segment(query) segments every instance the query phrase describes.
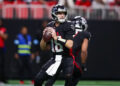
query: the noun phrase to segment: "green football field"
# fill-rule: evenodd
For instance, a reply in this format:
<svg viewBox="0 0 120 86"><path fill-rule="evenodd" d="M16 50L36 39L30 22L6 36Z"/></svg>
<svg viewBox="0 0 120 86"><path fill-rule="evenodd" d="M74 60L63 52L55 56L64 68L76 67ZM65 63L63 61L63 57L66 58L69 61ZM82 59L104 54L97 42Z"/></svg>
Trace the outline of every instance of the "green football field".
<svg viewBox="0 0 120 86"><path fill-rule="evenodd" d="M80 81L78 85L76 86L120 86L120 81ZM34 85L30 84L32 82L28 81L27 82L26 80L24 85L20 85L18 80L9 80L8 83L9 84L1 85L0 86L32 86ZM64 86L63 83L64 85L64 81L60 81L58 79L54 85L55 86Z"/></svg>

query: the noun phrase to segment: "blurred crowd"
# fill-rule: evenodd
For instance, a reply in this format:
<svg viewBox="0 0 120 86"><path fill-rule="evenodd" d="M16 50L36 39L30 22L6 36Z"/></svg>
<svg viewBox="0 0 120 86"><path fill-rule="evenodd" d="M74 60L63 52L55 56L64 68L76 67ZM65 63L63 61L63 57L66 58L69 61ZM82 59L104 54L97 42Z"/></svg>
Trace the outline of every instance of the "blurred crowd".
<svg viewBox="0 0 120 86"><path fill-rule="evenodd" d="M15 19L36 19L51 18L50 14L52 13L50 11L53 5L60 4L66 6L68 9L68 14L70 18L76 15L80 15L86 18L87 19L107 19L111 20L112 19L119 20L120 18L120 0L0 0L0 18Z"/></svg>
<svg viewBox="0 0 120 86"><path fill-rule="evenodd" d="M47 5L51 6L57 4L57 3L66 5L71 8L75 6L83 6L90 7L88 6L96 7L111 6L120 6L120 0L0 0L0 3L13 3L11 4L16 3L22 3L20 4L25 3L29 4L34 3L42 5Z"/></svg>

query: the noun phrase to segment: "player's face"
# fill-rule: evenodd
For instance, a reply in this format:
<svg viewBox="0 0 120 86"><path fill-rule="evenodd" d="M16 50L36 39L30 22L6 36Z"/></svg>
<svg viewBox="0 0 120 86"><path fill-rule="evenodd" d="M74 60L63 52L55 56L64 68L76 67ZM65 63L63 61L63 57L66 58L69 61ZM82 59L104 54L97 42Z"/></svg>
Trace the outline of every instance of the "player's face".
<svg viewBox="0 0 120 86"><path fill-rule="evenodd" d="M26 33L28 32L26 27L23 27L21 33L24 35L28 34Z"/></svg>
<svg viewBox="0 0 120 86"><path fill-rule="evenodd" d="M65 19L65 13L63 12L58 12L57 15L58 19Z"/></svg>

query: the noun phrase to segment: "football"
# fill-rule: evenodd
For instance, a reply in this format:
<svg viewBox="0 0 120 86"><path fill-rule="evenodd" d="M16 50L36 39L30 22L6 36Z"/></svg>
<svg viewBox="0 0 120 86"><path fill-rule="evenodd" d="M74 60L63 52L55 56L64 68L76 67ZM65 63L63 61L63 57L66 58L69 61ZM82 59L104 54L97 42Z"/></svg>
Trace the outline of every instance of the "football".
<svg viewBox="0 0 120 86"><path fill-rule="evenodd" d="M48 29L48 26L44 32L43 36L43 40L46 42L49 42L51 40L52 36L52 35L49 29L53 29L51 28Z"/></svg>

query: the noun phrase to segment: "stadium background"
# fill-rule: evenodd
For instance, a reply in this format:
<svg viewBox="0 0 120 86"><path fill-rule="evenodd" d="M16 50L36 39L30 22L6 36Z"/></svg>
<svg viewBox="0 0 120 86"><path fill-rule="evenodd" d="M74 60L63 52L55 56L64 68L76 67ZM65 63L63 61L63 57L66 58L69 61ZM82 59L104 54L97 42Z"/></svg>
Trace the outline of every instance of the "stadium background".
<svg viewBox="0 0 120 86"><path fill-rule="evenodd" d="M120 86L119 79L120 81L120 52L119 54L120 48L120 38L119 40L120 34L120 7L114 6L105 6L101 8L97 8L90 6L80 6L75 8L73 13L71 10L74 10L70 8L69 8L68 12L69 14L69 18L71 18L76 15L80 15L84 17L88 20L88 31L90 31L92 36L89 44L88 53L88 57L87 64L88 70L82 77L83 80L89 80L87 81L83 82L82 80L81 85L90 86ZM50 10L52 6L49 2L47 6L38 5L41 3L37 3L27 4L22 2L18 3L4 2L5 3L0 3L0 17L1 19L2 17L4 26L7 28L8 38L6 41L5 67L5 71L6 77L11 85L8 84L8 86L15 86L11 84L15 84L20 82L15 80L19 80L19 76L17 72L18 69L17 64L17 60L14 59L14 55L15 49L14 40L16 36L19 32L21 27L25 25L26 26L28 27L29 32L32 36L33 37L39 29L42 29L42 24L44 20L50 21ZM32 67L34 71L35 76L39 69L39 65L40 64L36 65L34 60ZM103 80L113 80L118 80L118 82L105 81ZM63 82L59 81L58 80L58 85L63 84ZM100 81L96 81L97 80L102 80L104 81ZM28 76L26 79L29 80ZM96 80L95 81L91 81L90 80ZM61 79L61 75L59 79ZM28 81L25 83L29 83ZM46 59L50 58L48 57L49 58L44 58ZM18 86L20 85L15 85Z"/></svg>
<svg viewBox="0 0 120 86"><path fill-rule="evenodd" d="M120 79L120 62L119 64L120 58L119 58L120 56L119 52L120 46L120 38L119 40L120 34L119 35L120 29L120 22L118 21L99 21L95 20L91 21L89 20L88 22L89 26L88 30L90 31L92 35L89 46L88 55L88 64L87 62L88 69L87 73L84 76L85 79ZM10 70L16 67L13 66L15 66L13 58L14 52L14 40L16 35L19 31L22 25L26 25L29 29L29 32L33 37L37 30L41 29L42 20L4 20L4 25L7 29L9 34L9 37L7 41L6 42L6 48L7 46L6 52L7 50L6 59L6 71L7 77L11 79L16 77L17 76L14 71Z"/></svg>

